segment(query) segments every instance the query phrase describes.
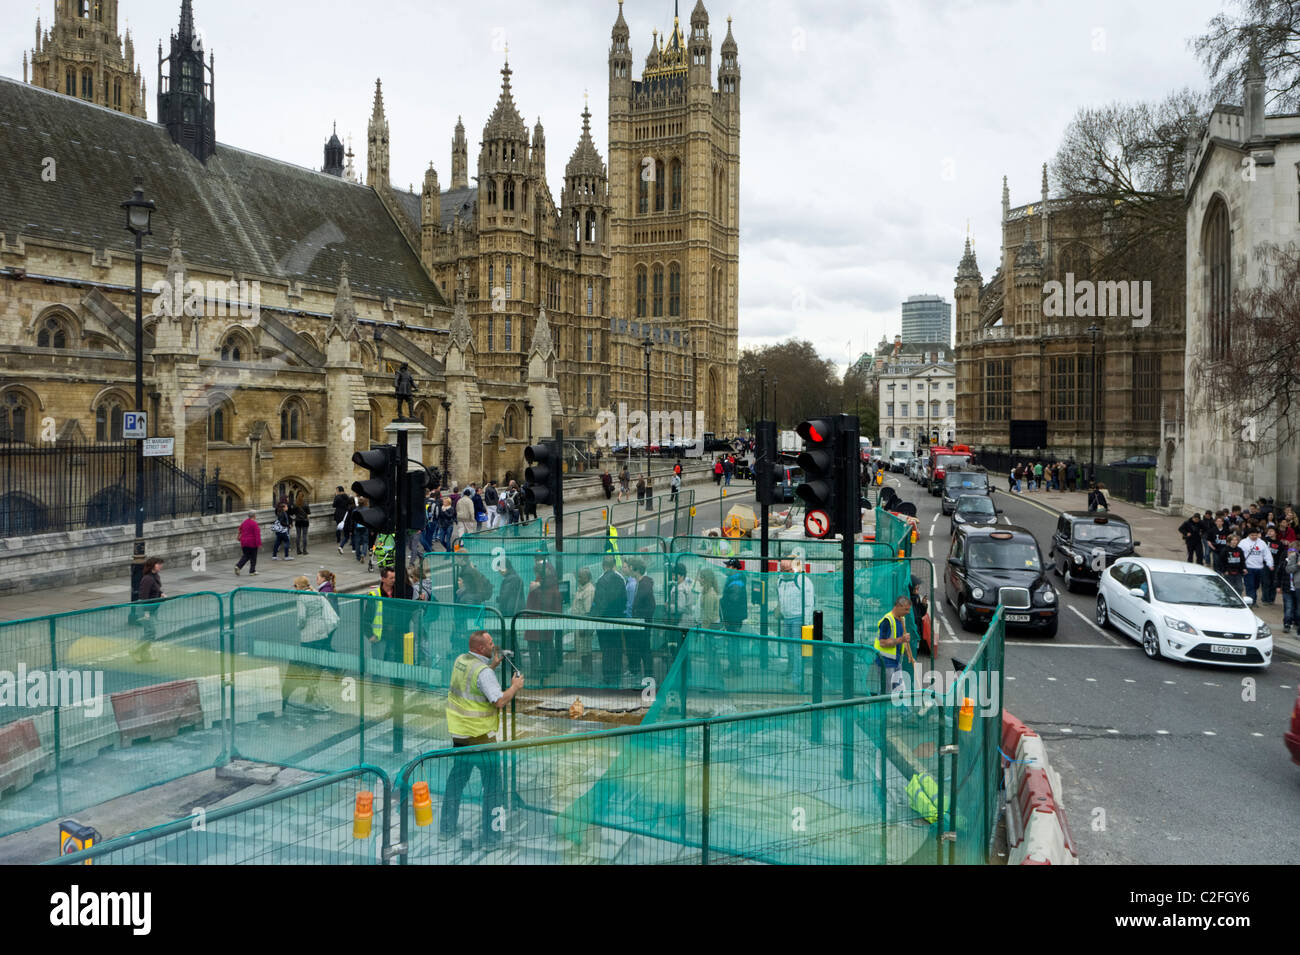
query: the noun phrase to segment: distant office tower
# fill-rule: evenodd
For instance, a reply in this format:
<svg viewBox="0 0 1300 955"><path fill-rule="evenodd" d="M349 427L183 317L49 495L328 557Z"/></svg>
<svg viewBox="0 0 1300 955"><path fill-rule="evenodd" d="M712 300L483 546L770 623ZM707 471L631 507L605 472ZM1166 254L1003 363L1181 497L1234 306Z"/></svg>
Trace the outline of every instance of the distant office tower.
<svg viewBox="0 0 1300 955"><path fill-rule="evenodd" d="M950 344L952 340L952 306L939 295L915 295L908 298L902 305L902 339L904 343L941 343Z"/></svg>

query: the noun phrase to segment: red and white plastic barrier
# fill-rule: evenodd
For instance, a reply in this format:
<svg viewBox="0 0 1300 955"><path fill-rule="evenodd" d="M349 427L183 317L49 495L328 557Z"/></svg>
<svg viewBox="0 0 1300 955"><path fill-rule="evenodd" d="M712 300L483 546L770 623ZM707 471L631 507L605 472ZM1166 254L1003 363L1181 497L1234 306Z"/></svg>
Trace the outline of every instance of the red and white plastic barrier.
<svg viewBox="0 0 1300 955"><path fill-rule="evenodd" d="M176 736L182 729L203 727L203 717L198 686L194 680L178 680L111 694L112 707L120 735L121 746L125 748L135 742L146 739L159 740Z"/></svg>
<svg viewBox="0 0 1300 955"><path fill-rule="evenodd" d="M1009 864L1018 865L1078 865L1078 852L1070 832L1062 803L1062 787L1059 775L1051 768L1042 739L1025 724L1004 709L1003 716L1002 753L1013 760L1004 767Z"/></svg>
<svg viewBox="0 0 1300 955"><path fill-rule="evenodd" d="M41 748L37 729L32 719L27 718L0 726L0 796L8 790L16 791L31 785L36 776L52 768L52 757Z"/></svg>

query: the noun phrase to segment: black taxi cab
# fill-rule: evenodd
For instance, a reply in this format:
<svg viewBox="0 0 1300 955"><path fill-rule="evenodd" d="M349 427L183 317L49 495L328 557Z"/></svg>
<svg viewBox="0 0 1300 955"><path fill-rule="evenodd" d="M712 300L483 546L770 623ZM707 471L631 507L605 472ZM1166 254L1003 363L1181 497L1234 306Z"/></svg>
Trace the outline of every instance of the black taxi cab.
<svg viewBox="0 0 1300 955"><path fill-rule="evenodd" d="M1004 621L1009 629L1027 629L1051 638L1057 635L1059 619L1057 593L1048 580L1036 539L1027 529L1013 525L958 525L953 536L944 573L945 599L953 607L964 630L976 631L985 629L999 606L1003 607Z"/></svg>
<svg viewBox="0 0 1300 955"><path fill-rule="evenodd" d="M1074 592L1076 585L1083 583L1096 586L1101 574L1119 558L1134 555L1134 550L1141 542L1133 540L1130 525L1122 518L1114 515L1085 511L1066 511L1059 516L1049 555L1054 570L1062 579L1067 591Z"/></svg>

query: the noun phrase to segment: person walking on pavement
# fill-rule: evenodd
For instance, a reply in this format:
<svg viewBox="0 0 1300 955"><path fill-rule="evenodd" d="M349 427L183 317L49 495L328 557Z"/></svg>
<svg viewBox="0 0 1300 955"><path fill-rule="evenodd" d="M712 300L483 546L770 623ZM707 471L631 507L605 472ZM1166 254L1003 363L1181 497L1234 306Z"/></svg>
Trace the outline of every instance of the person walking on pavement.
<svg viewBox="0 0 1300 955"><path fill-rule="evenodd" d="M601 479L601 483L605 498L607 501L611 499L613 488L613 480L607 468L602 470Z"/></svg>
<svg viewBox="0 0 1300 955"><path fill-rule="evenodd" d="M141 641L129 654L138 663L154 662L157 658L152 654L151 647L157 637L156 624L156 604L166 598L159 573L165 563L162 557L150 557L145 561L137 595L137 602L132 608L129 621L141 628Z"/></svg>
<svg viewBox="0 0 1300 955"><path fill-rule="evenodd" d="M1177 530L1182 534L1186 548L1188 563L1203 563L1201 540L1201 516L1198 511L1181 524Z"/></svg>
<svg viewBox="0 0 1300 955"><path fill-rule="evenodd" d="M292 529L292 518L287 504L281 503L277 505L271 528L275 538L273 548L272 560L291 559L290 552L290 540ZM279 551L282 544L284 548L284 558L279 557Z"/></svg>
<svg viewBox="0 0 1300 955"><path fill-rule="evenodd" d="M675 503L677 501L679 492L681 485L681 479L680 472L675 471L672 476L670 483L670 500Z"/></svg>
<svg viewBox="0 0 1300 955"><path fill-rule="evenodd" d="M508 621L518 613L525 609L525 598L523 582L511 562L507 559L502 562L499 572L502 578L498 591L496 603L497 608L503 618Z"/></svg>
<svg viewBox="0 0 1300 955"><path fill-rule="evenodd" d="M715 484L720 486L724 469L721 456L714 461L713 473Z"/></svg>
<svg viewBox="0 0 1300 955"><path fill-rule="evenodd" d="M575 618L583 619L592 615L595 596L595 586L588 568L584 567L579 569L576 579L577 587L573 600L572 613ZM580 659L581 675L589 677L593 676L593 640L591 631L584 629L573 632L575 650Z"/></svg>
<svg viewBox="0 0 1300 955"><path fill-rule="evenodd" d="M626 464L620 472L619 481L619 495L618 500L621 504L629 494L630 477Z"/></svg>
<svg viewBox="0 0 1300 955"><path fill-rule="evenodd" d="M310 517L310 508L304 492L299 492L293 512L296 535L295 545L297 554L305 557L308 553L307 546L309 533Z"/></svg>
<svg viewBox="0 0 1300 955"><path fill-rule="evenodd" d="M747 618L748 610L748 598L745 578L738 559L733 558L725 561L724 565L730 572L725 580L719 600L720 618L724 629L733 633L741 630ZM728 642L728 671L730 676L739 676L741 672L741 641L737 638L730 638Z"/></svg>
<svg viewBox="0 0 1300 955"><path fill-rule="evenodd" d="M1286 545L1279 537L1275 526L1269 525L1264 533L1263 540L1267 547L1271 558L1271 570L1261 576L1261 581L1263 590L1262 601L1265 605L1273 605L1276 599L1280 577L1284 566L1286 551Z"/></svg>
<svg viewBox="0 0 1300 955"><path fill-rule="evenodd" d="M481 496L486 516L486 528L491 529L497 527L500 522L500 514L498 506L500 502L500 495L494 480L488 480Z"/></svg>
<svg viewBox="0 0 1300 955"><path fill-rule="evenodd" d="M1272 555L1267 544L1261 537L1258 527L1252 527L1247 538L1238 545L1244 557L1244 573L1246 594L1252 603L1256 602L1259 588L1265 573L1272 573L1274 565Z"/></svg>
<svg viewBox="0 0 1300 955"><path fill-rule="evenodd" d="M653 580L645 571L644 559L637 558L635 563L628 561L636 577L635 591L629 616L650 623L654 622L656 611L656 600L653 587ZM643 628L632 632L629 636L629 668L634 676L654 676L652 658L651 635L649 630Z"/></svg>
<svg viewBox="0 0 1300 955"><path fill-rule="evenodd" d="M724 483L726 487L730 487L735 470L735 464L734 457L728 455L723 464Z"/></svg>
<svg viewBox="0 0 1300 955"><path fill-rule="evenodd" d="M1099 510L1108 510L1108 504L1104 492L1104 484L1093 484L1090 489L1087 501L1087 508L1089 512L1095 512Z"/></svg>
<svg viewBox="0 0 1300 955"><path fill-rule="evenodd" d="M1300 632L1300 615L1297 611L1297 594L1295 576L1300 570L1300 542L1293 540L1286 544L1285 556L1279 570L1278 585L1283 597L1283 633L1289 633L1294 626Z"/></svg>
<svg viewBox="0 0 1300 955"><path fill-rule="evenodd" d="M298 576L293 583L294 589L301 592L296 605L296 618L301 650L318 651L333 651L332 638L339 624L339 617L327 596L312 593L307 576ZM291 663L286 670L282 690L283 705L302 708L314 712L325 712L331 708L318 700L318 689L322 668L299 663ZM303 704L294 703L291 699L296 690L304 686L308 687Z"/></svg>
<svg viewBox="0 0 1300 955"><path fill-rule="evenodd" d="M337 486L335 495L332 502L332 520L336 528L336 546L338 553L342 555L345 540L343 524L352 506L352 500L345 492L343 486Z"/></svg>
<svg viewBox="0 0 1300 955"><path fill-rule="evenodd" d="M501 711L525 685L522 675L516 673L508 689L502 690L494 670L504 658L486 630L477 630L470 634L468 651L456 658L452 668L446 707L446 719L453 746L459 748L484 745L494 742ZM439 824L439 839L444 842L452 839L459 826L460 804L464 788L475 768L479 771L482 789L481 838L485 848L500 843L500 833L493 830L494 812L501 804L501 786L498 754L489 752L455 757L447 779ZM462 838L462 848L467 851L472 847L468 838Z"/></svg>
<svg viewBox="0 0 1300 955"><path fill-rule="evenodd" d="M908 660L915 666L906 627L906 620L911 611L911 601L906 597L899 597L895 602L893 609L876 623L878 631L873 645L876 653L876 664L879 668L881 680L881 692L892 693L901 681L899 669L899 647L901 646Z"/></svg>
<svg viewBox="0 0 1300 955"><path fill-rule="evenodd" d="M456 505L456 511L457 521L461 535L473 533L477 530L476 512L474 502L469 492L468 486L460 495Z"/></svg>
<svg viewBox="0 0 1300 955"><path fill-rule="evenodd" d="M1200 521L1200 536L1202 552L1202 564L1213 568L1213 536L1216 530L1216 525L1211 513L1208 509L1202 513Z"/></svg>
<svg viewBox="0 0 1300 955"><path fill-rule="evenodd" d="M250 577L256 575L256 568L258 553L262 542L260 528L256 519L256 511L249 511L246 518L240 525L238 531L238 538L242 553L240 560L235 564L234 571L238 576L246 563L250 565Z"/></svg>

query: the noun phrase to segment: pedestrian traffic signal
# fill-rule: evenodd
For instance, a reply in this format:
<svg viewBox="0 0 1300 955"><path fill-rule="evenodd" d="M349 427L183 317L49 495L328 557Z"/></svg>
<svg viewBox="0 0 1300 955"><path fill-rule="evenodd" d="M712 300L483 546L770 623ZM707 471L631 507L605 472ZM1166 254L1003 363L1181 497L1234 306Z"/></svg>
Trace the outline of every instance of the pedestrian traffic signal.
<svg viewBox="0 0 1300 955"><path fill-rule="evenodd" d="M366 451L357 451L352 458L353 463L368 470L370 474L369 479L354 482L351 486L353 492L367 500L368 505L359 509L358 520L366 527L380 534L395 533L397 525L397 499L398 487L397 464L397 448L392 445L377 445Z"/></svg>
<svg viewBox="0 0 1300 955"><path fill-rule="evenodd" d="M824 512L825 516L826 537L840 533L840 503L837 496L839 462L837 453L840 424L839 419L827 417L807 420L797 425L796 432L805 441L805 450L798 455L797 463L804 473L804 482L797 489L797 494L805 502L809 516L815 511Z"/></svg>
<svg viewBox="0 0 1300 955"><path fill-rule="evenodd" d="M525 469L525 483L523 490L524 499L532 505L550 505L554 510L558 508L562 499L562 470L557 447L551 442L525 447L525 459L529 466Z"/></svg>

